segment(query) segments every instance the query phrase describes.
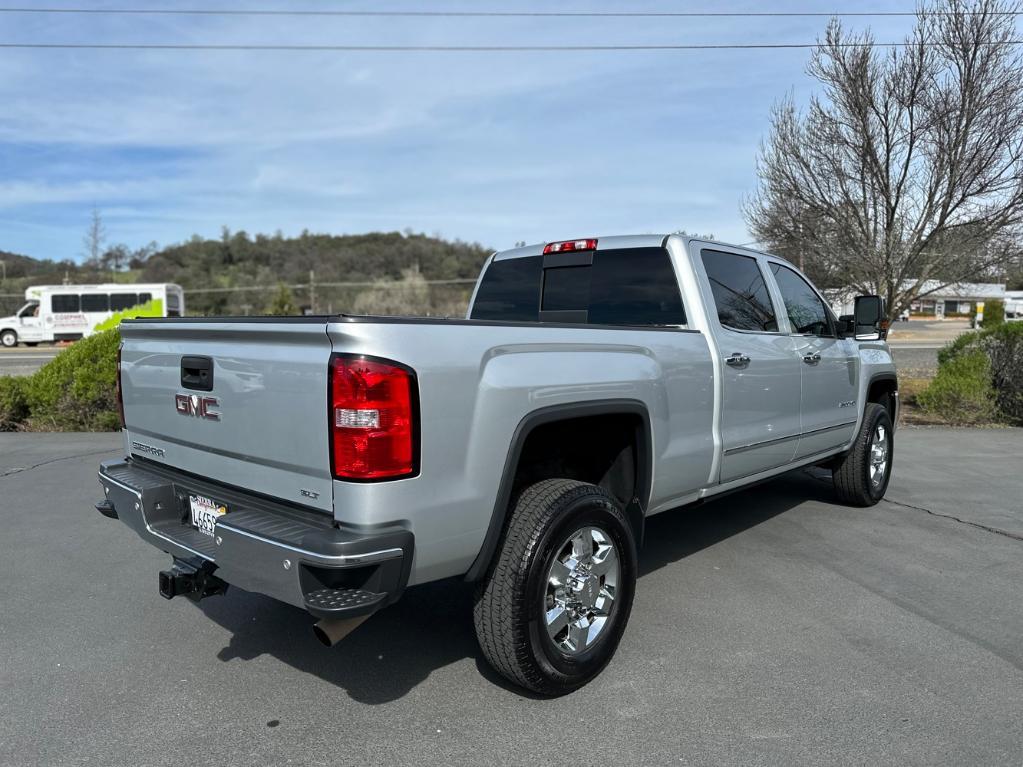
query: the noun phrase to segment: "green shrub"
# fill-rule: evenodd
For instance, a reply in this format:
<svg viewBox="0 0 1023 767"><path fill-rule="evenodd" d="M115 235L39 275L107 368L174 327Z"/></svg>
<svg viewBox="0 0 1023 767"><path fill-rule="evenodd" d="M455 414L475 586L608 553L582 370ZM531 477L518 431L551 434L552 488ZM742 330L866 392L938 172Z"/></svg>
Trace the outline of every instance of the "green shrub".
<svg viewBox="0 0 1023 767"><path fill-rule="evenodd" d="M986 301L983 312L983 318L980 323L981 327L986 329L995 327L1005 322L1005 312L1004 301L997 299Z"/></svg>
<svg viewBox="0 0 1023 767"><path fill-rule="evenodd" d="M981 331L971 331L960 335L948 343L938 351L937 357L939 366L946 364L972 346L981 337Z"/></svg>
<svg viewBox="0 0 1023 767"><path fill-rule="evenodd" d="M991 422L996 416L995 398L991 380L991 364L986 354L979 350L973 350L961 354L940 365L937 375L926 389L917 396L917 402L923 410L953 424L964 425Z"/></svg>
<svg viewBox="0 0 1023 767"><path fill-rule="evenodd" d="M5 376L0 378L0 431L13 431L18 429L23 423L29 412L26 393L28 379L21 377Z"/></svg>
<svg viewBox="0 0 1023 767"><path fill-rule="evenodd" d="M978 343L978 347L986 354L990 363L991 381L998 410L1004 420L1019 425L1023 425L1023 322L1010 322L995 326L989 331L985 331Z"/></svg>
<svg viewBox="0 0 1023 767"><path fill-rule="evenodd" d="M114 430L120 427L116 401L116 357L120 340L117 330L109 330L91 336L76 343L59 354L27 380L26 396L29 413L26 425L29 429L47 431L75 431Z"/></svg>

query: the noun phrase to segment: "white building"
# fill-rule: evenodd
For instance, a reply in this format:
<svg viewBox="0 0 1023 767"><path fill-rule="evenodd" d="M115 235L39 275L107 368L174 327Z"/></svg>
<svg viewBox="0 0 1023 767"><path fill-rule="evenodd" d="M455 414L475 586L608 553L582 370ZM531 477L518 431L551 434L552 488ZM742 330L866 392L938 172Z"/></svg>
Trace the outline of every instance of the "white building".
<svg viewBox="0 0 1023 767"><path fill-rule="evenodd" d="M1006 319L1014 319L1023 320L1023 291L1006 291L1005 298L1005 313Z"/></svg>
<svg viewBox="0 0 1023 767"><path fill-rule="evenodd" d="M994 283L961 283L940 287L941 283L936 280L926 280L919 291L925 295L911 303L911 313L940 318L951 316L969 316L975 309L977 303L998 299L1007 300L1006 285ZM851 289L827 291L828 297L831 301L833 309L839 314L851 314L853 310L853 301L856 293ZM903 288L908 288L912 282L905 282Z"/></svg>

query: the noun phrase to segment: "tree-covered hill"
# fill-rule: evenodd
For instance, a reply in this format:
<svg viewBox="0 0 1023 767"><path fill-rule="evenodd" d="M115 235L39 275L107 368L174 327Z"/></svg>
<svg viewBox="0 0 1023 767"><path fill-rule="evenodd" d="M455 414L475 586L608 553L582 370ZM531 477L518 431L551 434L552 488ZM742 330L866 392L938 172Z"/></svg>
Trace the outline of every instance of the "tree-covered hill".
<svg viewBox="0 0 1023 767"><path fill-rule="evenodd" d="M445 240L416 233L381 232L356 235L302 234L296 237L224 231L220 239L193 238L161 249L152 246L133 252L122 246L109 247L99 260L82 264L38 260L11 254L0 255L7 262L8 278L3 286L0 311L6 313L16 308L27 284L69 281L77 284L115 280L130 282L172 282L184 286L188 314L256 314L313 308L319 312L363 312L460 314L480 267L491 251L477 244ZM430 284L436 281L465 280L454 284ZM331 283L365 283L349 287Z"/></svg>
<svg viewBox="0 0 1023 767"><path fill-rule="evenodd" d="M5 276L7 281L15 280L26 277L45 277L52 280L57 275L63 276L65 269L77 269L72 262L59 262L51 260L42 260L0 249L0 260L4 265L0 271L0 276ZM0 292L8 292L5 290L0 290ZM4 288L8 287L5 283Z"/></svg>

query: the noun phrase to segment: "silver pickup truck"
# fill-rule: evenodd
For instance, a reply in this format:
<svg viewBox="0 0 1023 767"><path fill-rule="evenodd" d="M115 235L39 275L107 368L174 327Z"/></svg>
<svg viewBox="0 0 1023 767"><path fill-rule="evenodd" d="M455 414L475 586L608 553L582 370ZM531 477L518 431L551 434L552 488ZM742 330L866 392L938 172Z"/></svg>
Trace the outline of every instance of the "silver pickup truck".
<svg viewBox="0 0 1023 767"><path fill-rule="evenodd" d="M506 678L541 695L566 693L590 681L612 658L630 616L646 517L695 503L812 463L832 469L837 498L856 507L875 504L887 491L899 392L877 296L859 297L855 316L836 317L818 291L787 261L764 253L678 235L643 235L554 242L497 253L483 266L466 320L356 316L141 319L122 323L119 380L126 458L102 464L100 513L122 521L174 559L158 580L163 597L223 594L229 584L271 596L312 613L318 638L331 645L413 585L455 576L477 583L473 619L484 656Z"/></svg>

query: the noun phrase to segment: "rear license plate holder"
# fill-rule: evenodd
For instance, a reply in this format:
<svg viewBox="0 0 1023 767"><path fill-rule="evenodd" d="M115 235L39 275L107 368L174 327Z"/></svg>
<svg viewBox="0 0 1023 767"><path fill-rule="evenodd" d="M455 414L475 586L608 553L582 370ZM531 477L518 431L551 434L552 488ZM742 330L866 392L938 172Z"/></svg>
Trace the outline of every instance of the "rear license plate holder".
<svg viewBox="0 0 1023 767"><path fill-rule="evenodd" d="M216 521L222 516L228 512L227 506L208 497L196 494L188 494L191 525L201 533L213 537Z"/></svg>

